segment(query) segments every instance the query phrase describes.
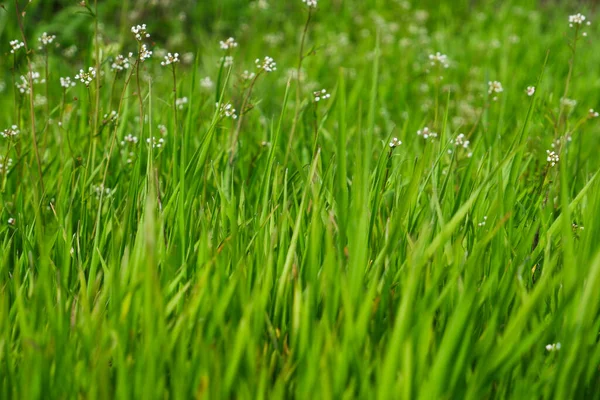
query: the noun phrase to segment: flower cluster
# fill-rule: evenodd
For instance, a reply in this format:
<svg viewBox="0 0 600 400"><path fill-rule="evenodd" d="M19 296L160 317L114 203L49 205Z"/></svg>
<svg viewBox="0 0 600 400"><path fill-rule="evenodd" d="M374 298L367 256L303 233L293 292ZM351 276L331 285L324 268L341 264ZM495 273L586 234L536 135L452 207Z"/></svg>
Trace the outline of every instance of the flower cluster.
<svg viewBox="0 0 600 400"><path fill-rule="evenodd" d="M586 17L580 13L576 13L578 14L570 15L568 20L569 22L569 27L573 27L575 25L582 25L586 19ZM590 24L588 20L588 25Z"/></svg>
<svg viewBox="0 0 600 400"><path fill-rule="evenodd" d="M176 106L179 110L183 110L185 106L188 102L188 98L187 97L183 97L181 98L177 98L176 101Z"/></svg>
<svg viewBox="0 0 600 400"><path fill-rule="evenodd" d="M558 343L549 344L545 346L546 350L550 352L552 352L557 351L561 349L561 344L560 342L556 342Z"/></svg>
<svg viewBox="0 0 600 400"><path fill-rule="evenodd" d="M13 160L12 158L8 158L6 161L6 165L4 165L4 159L0 158L0 174L4 174L6 172L11 168L13 164Z"/></svg>
<svg viewBox="0 0 600 400"><path fill-rule="evenodd" d="M547 161L553 168L560 160L559 155L555 151L547 150L546 149L547 157Z"/></svg>
<svg viewBox="0 0 600 400"><path fill-rule="evenodd" d="M531 97L535 92L536 88L533 86L528 86L526 89L526 94Z"/></svg>
<svg viewBox="0 0 600 400"><path fill-rule="evenodd" d="M54 35L48 35L47 32L43 32L43 33L38 39L41 45L39 48L40 49L41 49L47 46L53 42L56 38L56 36Z"/></svg>
<svg viewBox="0 0 600 400"><path fill-rule="evenodd" d="M18 40L13 40L11 41L10 42L11 49L10 53L13 54L18 50L26 45L22 42Z"/></svg>
<svg viewBox="0 0 600 400"><path fill-rule="evenodd" d="M472 153L469 148L470 142L463 133L461 133L450 143L453 145L458 148L461 148L467 151L467 157L472 157ZM452 153L452 150L448 150L448 153Z"/></svg>
<svg viewBox="0 0 600 400"><path fill-rule="evenodd" d="M82 83L87 87L89 87L92 81L95 79L96 75L96 69L93 67L89 67L88 72L85 72L82 68L80 71L75 77L75 79L80 81Z"/></svg>
<svg viewBox="0 0 600 400"><path fill-rule="evenodd" d="M253 80L256 76L257 75L253 72L249 72L248 70L245 70L241 75L241 79L245 81L249 81Z"/></svg>
<svg viewBox="0 0 600 400"><path fill-rule="evenodd" d="M393 149L394 148L399 146L403 143L397 138L395 137L390 141L389 146L389 147Z"/></svg>
<svg viewBox="0 0 600 400"><path fill-rule="evenodd" d="M92 189L95 194L97 199L100 199L104 194L104 197L108 197L114 192L109 188L105 187L104 184L93 185Z"/></svg>
<svg viewBox="0 0 600 400"><path fill-rule="evenodd" d="M137 41L141 41L145 38L149 38L151 36L150 35L147 31L146 23L141 25L132 26L131 31L134 35Z"/></svg>
<svg viewBox="0 0 600 400"><path fill-rule="evenodd" d="M478 227L482 227L486 225L487 219L489 217L485 216L484 216L482 221L478 223Z"/></svg>
<svg viewBox="0 0 600 400"><path fill-rule="evenodd" d="M223 50L229 50L237 47L239 45L238 44L233 37L231 37L224 41L220 41L220 48Z"/></svg>
<svg viewBox="0 0 600 400"><path fill-rule="evenodd" d="M438 136L437 133L431 131L428 127L424 127L422 130L418 130L417 133L418 136L422 136L424 139L435 138Z"/></svg>
<svg viewBox="0 0 600 400"><path fill-rule="evenodd" d="M276 64L273 59L273 58L266 56L263 60L257 59L255 61L256 66L259 70L263 70L266 72L271 72L276 70Z"/></svg>
<svg viewBox="0 0 600 400"><path fill-rule="evenodd" d="M111 69L113 70L120 71L126 70L130 68L130 63L129 58L133 56L133 53L130 52L127 57L126 57L122 55L117 55L113 61L111 65Z"/></svg>
<svg viewBox="0 0 600 400"><path fill-rule="evenodd" d="M233 62L234 60L232 56L224 56L226 57L222 57L219 61L219 66L222 64L224 68L227 68L233 65Z"/></svg>
<svg viewBox="0 0 600 400"><path fill-rule="evenodd" d="M76 83L72 81L70 77L60 77L60 86L66 89L72 87L73 87L77 84Z"/></svg>
<svg viewBox="0 0 600 400"><path fill-rule="evenodd" d="M321 89L323 90L313 92L314 100L315 102L319 102L321 100L330 98L330 94L329 93L328 94L326 89Z"/></svg>
<svg viewBox="0 0 600 400"><path fill-rule="evenodd" d="M590 109L589 112L589 118L597 118L600 114L596 111L594 109Z"/></svg>
<svg viewBox="0 0 600 400"><path fill-rule="evenodd" d="M217 102L216 105L220 118L226 118L237 119L236 111L230 103L221 104Z"/></svg>
<svg viewBox="0 0 600 400"><path fill-rule="evenodd" d="M445 68L449 68L449 63L448 58L446 55L442 54L438 51L437 53L429 55L430 65L433 66L439 65Z"/></svg>
<svg viewBox="0 0 600 400"><path fill-rule="evenodd" d="M151 58L153 52L149 50L148 49L146 45L147 44L142 44L141 49L139 53L139 60L142 62L146 60L147 59Z"/></svg>
<svg viewBox="0 0 600 400"><path fill-rule="evenodd" d="M173 53L175 54L169 53L164 57L164 61L162 62L161 63L162 66L165 66L173 64L178 63L180 62L179 55L178 53Z"/></svg>
<svg viewBox="0 0 600 400"><path fill-rule="evenodd" d="M108 114L104 114L103 119L103 124L107 124L112 123L112 124L116 123L118 119L118 115L117 111L113 110Z"/></svg>
<svg viewBox="0 0 600 400"><path fill-rule="evenodd" d="M4 138L11 138L15 137L19 135L20 131L16 125L12 125L11 127L4 130L0 132L0 136L1 136Z"/></svg>
<svg viewBox="0 0 600 400"><path fill-rule="evenodd" d="M121 145L125 146L125 145L129 144L133 144L134 145L138 143L138 137L130 134L128 134L128 135L124 137L123 141L121 141Z"/></svg>
<svg viewBox="0 0 600 400"><path fill-rule="evenodd" d="M205 77L200 80L200 86L205 89L211 89L214 87L214 83L210 77Z"/></svg>
<svg viewBox="0 0 600 400"><path fill-rule="evenodd" d="M146 143L153 148L159 148L159 149L163 147L165 142L164 138L157 138L153 136L154 137L148 138L146 139Z"/></svg>
<svg viewBox="0 0 600 400"><path fill-rule="evenodd" d="M317 0L302 0L302 2L308 6L310 8L316 8L317 6Z"/></svg>
<svg viewBox="0 0 600 400"><path fill-rule="evenodd" d="M489 81L488 84L488 94L498 93L502 93L503 92L503 88L501 83L498 81Z"/></svg>

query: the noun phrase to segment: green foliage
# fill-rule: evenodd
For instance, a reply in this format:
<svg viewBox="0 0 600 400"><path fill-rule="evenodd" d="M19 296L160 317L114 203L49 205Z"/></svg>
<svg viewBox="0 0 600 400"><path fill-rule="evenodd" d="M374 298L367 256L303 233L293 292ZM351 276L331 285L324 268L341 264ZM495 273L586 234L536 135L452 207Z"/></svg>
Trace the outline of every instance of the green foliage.
<svg viewBox="0 0 600 400"><path fill-rule="evenodd" d="M600 261L598 123L590 109L600 107L596 24L569 26L569 15L588 10L543 2L397 1L321 1L315 10L300 1L187 1L105 0L83 6L74 1L3 2L0 11L0 132L15 125L19 134L0 137L0 399L75 398L249 398L386 399L597 398L600 391ZM130 27L146 22L150 37L137 42ZM98 70L88 87L73 77L91 67ZM117 55L130 53L128 69L113 70ZM57 38L44 49L37 40L45 31ZM161 66L166 51L177 54L181 62ZM266 55L275 58L277 70L260 69ZM218 44L233 36L240 45L223 51ZM143 41L154 56L142 62L138 56ZM27 45L11 53L10 40L27 41ZM69 76L77 85L62 88L60 78ZM316 101L313 92L323 89L332 95ZM503 90L489 91L488 82L500 81Z"/></svg>

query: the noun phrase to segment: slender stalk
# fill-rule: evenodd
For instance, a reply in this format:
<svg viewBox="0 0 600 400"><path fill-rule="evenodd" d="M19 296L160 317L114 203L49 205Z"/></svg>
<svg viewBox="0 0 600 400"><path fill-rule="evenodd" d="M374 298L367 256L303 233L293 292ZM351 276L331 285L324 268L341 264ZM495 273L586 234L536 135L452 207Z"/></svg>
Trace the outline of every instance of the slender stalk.
<svg viewBox="0 0 600 400"><path fill-rule="evenodd" d="M29 56L29 49L24 31L23 22L21 16L21 12L19 7L18 0L14 0L19 28L27 56L28 68L29 97L30 115L30 122L33 141L34 152L37 164L37 168L39 176L39 182L42 194L45 192L40 154L38 146L36 128L34 108L34 92L32 75L33 71L31 60Z"/></svg>
<svg viewBox="0 0 600 400"><path fill-rule="evenodd" d="M298 120L300 112L301 84L300 75L303 61L305 57L304 52L305 43L308 31L312 16L312 9L309 8L307 19L302 34L300 47L297 67L296 72L296 98L294 118L293 121L285 157L284 165L286 165L293 141L295 132L297 127Z"/></svg>

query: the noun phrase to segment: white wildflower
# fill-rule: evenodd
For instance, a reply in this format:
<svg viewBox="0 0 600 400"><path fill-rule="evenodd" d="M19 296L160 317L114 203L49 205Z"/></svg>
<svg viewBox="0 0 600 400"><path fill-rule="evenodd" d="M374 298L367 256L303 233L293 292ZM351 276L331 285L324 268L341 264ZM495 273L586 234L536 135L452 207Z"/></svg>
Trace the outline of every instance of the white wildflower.
<svg viewBox="0 0 600 400"><path fill-rule="evenodd" d="M316 8L317 6L317 0L302 0L302 2L308 6L310 8Z"/></svg>
<svg viewBox="0 0 600 400"><path fill-rule="evenodd" d="M147 44L142 44L141 49L139 55L139 60L143 62L144 61L147 59L151 58L153 52L149 50L148 49L146 45Z"/></svg>
<svg viewBox="0 0 600 400"><path fill-rule="evenodd" d="M424 139L435 138L438 136L437 133L431 131L428 127L424 127L422 130L418 130L417 133L418 136L422 136Z"/></svg>
<svg viewBox="0 0 600 400"><path fill-rule="evenodd" d="M570 15L568 20L569 22L569 26L572 27L575 25L582 25L586 19L586 17L580 13L576 13L578 14Z"/></svg>
<svg viewBox="0 0 600 400"><path fill-rule="evenodd" d="M545 346L546 350L550 352L552 352L557 351L561 349L561 344L560 342L556 342L558 343L549 344Z"/></svg>
<svg viewBox="0 0 600 400"><path fill-rule="evenodd" d="M224 41L220 41L220 48L223 50L229 50L238 47L238 44L233 37L231 37Z"/></svg>
<svg viewBox="0 0 600 400"><path fill-rule="evenodd" d="M230 103L221 104L217 102L216 105L220 118L226 118L237 119L236 111Z"/></svg>
<svg viewBox="0 0 600 400"><path fill-rule="evenodd" d="M13 138L19 135L20 134L20 130L18 129L17 125L12 125L11 127L6 129L2 131L0 131L0 136L2 136L4 138Z"/></svg>
<svg viewBox="0 0 600 400"><path fill-rule="evenodd" d="M75 77L75 79L80 81L82 83L87 87L89 87L91 83L96 76L96 69L93 67L89 67L88 72L85 72L82 68L80 71Z"/></svg>
<svg viewBox="0 0 600 400"><path fill-rule="evenodd" d="M188 102L188 98L187 97L184 97L176 99L176 106L179 110L183 110L185 106Z"/></svg>
<svg viewBox="0 0 600 400"><path fill-rule="evenodd" d="M146 139L147 144L152 146L152 148L161 148L164 146L165 140L162 138L151 137Z"/></svg>
<svg viewBox="0 0 600 400"><path fill-rule="evenodd" d="M210 77L205 77L200 80L200 86L205 89L212 89L214 86L214 84Z"/></svg>
<svg viewBox="0 0 600 400"><path fill-rule="evenodd" d="M547 161L553 168L560 160L559 156L555 151L547 150L546 150L547 156Z"/></svg>
<svg viewBox="0 0 600 400"><path fill-rule="evenodd" d="M394 137L389 144L389 147L393 149L394 148L400 146L402 143L398 138Z"/></svg>
<svg viewBox="0 0 600 400"><path fill-rule="evenodd" d="M126 70L130 68L130 63L129 58L133 56L133 53L128 53L128 57L121 55L117 55L113 61L111 65L111 69L117 71L121 71Z"/></svg>
<svg viewBox="0 0 600 400"><path fill-rule="evenodd" d="M330 94L329 93L328 94L326 89L321 89L323 90L313 92L314 100L316 102L320 102L318 101L326 99L330 98Z"/></svg>
<svg viewBox="0 0 600 400"><path fill-rule="evenodd" d="M72 81L70 77L60 77L60 81L61 87L62 87L66 89L72 87L73 87L77 84L76 83Z"/></svg>
<svg viewBox="0 0 600 400"><path fill-rule="evenodd" d="M151 36L150 35L147 31L146 23L141 25L132 26L131 31L134 35L137 41L141 41L145 38L149 38Z"/></svg>
<svg viewBox="0 0 600 400"><path fill-rule="evenodd" d="M430 65L433 66L439 65L445 68L449 68L449 63L448 58L447 56L439 52L437 52L437 53L429 55Z"/></svg>
<svg viewBox="0 0 600 400"><path fill-rule="evenodd" d="M173 54L171 53L166 53L168 54L164 57L164 61L162 62L161 63L162 66L165 66L173 64L181 62L180 61L178 52Z"/></svg>
<svg viewBox="0 0 600 400"><path fill-rule="evenodd" d="M526 94L531 97L535 92L536 88L533 86L528 86L526 89Z"/></svg>
<svg viewBox="0 0 600 400"><path fill-rule="evenodd" d="M21 48L22 48L26 45L21 41L17 40L13 40L11 41L10 42L11 49L10 53L13 54L18 50Z"/></svg>
<svg viewBox="0 0 600 400"><path fill-rule="evenodd" d="M257 59L255 61L256 66L259 70L263 70L266 72L271 72L276 70L276 64L273 59L273 58L266 56L263 60Z"/></svg>
<svg viewBox="0 0 600 400"><path fill-rule="evenodd" d="M43 32L43 33L38 39L38 40L41 44L42 45L38 48L41 49L47 46L53 42L56 38L56 36L54 35L48 35L47 32Z"/></svg>

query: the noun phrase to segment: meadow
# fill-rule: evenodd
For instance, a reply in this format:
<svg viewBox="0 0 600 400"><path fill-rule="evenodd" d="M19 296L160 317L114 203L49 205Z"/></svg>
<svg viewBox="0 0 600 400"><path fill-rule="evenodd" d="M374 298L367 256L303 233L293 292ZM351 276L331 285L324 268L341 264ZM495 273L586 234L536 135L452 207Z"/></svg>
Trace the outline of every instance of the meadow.
<svg viewBox="0 0 600 400"><path fill-rule="evenodd" d="M520 0L251 0L94 0L82 1L0 0L0 399L589 399L600 398L600 178L600 118L600 35L593 2Z"/></svg>

